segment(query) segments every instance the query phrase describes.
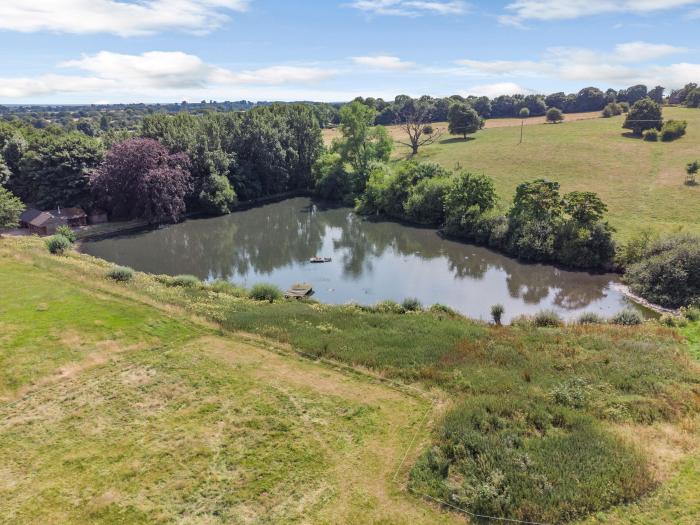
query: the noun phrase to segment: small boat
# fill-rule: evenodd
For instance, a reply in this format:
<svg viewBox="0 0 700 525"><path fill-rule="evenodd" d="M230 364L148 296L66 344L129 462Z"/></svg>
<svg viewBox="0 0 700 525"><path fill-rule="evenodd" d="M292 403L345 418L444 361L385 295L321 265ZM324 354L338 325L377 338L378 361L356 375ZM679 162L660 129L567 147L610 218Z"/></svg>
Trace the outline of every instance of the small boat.
<svg viewBox="0 0 700 525"><path fill-rule="evenodd" d="M327 263L331 262L331 258L327 257L313 257L308 261L311 263L319 264L320 263Z"/></svg>

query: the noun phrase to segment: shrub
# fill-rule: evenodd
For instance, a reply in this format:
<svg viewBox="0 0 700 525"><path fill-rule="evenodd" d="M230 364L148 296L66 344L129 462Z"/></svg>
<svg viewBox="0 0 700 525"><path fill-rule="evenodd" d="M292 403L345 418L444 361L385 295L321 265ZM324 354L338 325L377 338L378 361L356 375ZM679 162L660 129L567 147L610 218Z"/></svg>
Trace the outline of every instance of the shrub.
<svg viewBox="0 0 700 525"><path fill-rule="evenodd" d="M53 236L46 240L46 245L50 253L56 255L61 255L71 248L72 244L69 239L62 235L58 234Z"/></svg>
<svg viewBox="0 0 700 525"><path fill-rule="evenodd" d="M187 288L193 288L198 287L202 284L199 278L195 276L191 275L178 275L173 278L171 282L172 286L175 286Z"/></svg>
<svg viewBox="0 0 700 525"><path fill-rule="evenodd" d="M602 115L605 118L609 118L615 116L621 115L623 111L622 106L616 103L609 103L604 109Z"/></svg>
<svg viewBox="0 0 700 525"><path fill-rule="evenodd" d="M687 121L669 120L661 127L660 137L663 142L669 142L677 139L681 137L686 134L687 125Z"/></svg>
<svg viewBox="0 0 700 525"><path fill-rule="evenodd" d="M452 318L456 318L461 317L461 314L448 306L439 303L431 306L429 311L434 314L441 315L445 315Z"/></svg>
<svg viewBox="0 0 700 525"><path fill-rule="evenodd" d="M696 185L696 179L697 175L700 170L700 161L696 160L687 164L686 169L687 176L686 179L686 185Z"/></svg>
<svg viewBox="0 0 700 525"><path fill-rule="evenodd" d="M128 267L121 266L117 266L109 270L107 274L108 278L118 282L128 282L133 279L134 273L132 269Z"/></svg>
<svg viewBox="0 0 700 525"><path fill-rule="evenodd" d="M582 378L571 378L556 386L549 394L557 404L571 408L579 409L586 407L591 391L590 386L586 380Z"/></svg>
<svg viewBox="0 0 700 525"><path fill-rule="evenodd" d="M681 314L688 320L694 322L700 321L700 308L692 306L690 307L681 307Z"/></svg>
<svg viewBox="0 0 700 525"><path fill-rule="evenodd" d="M553 107L547 110L546 117L546 121L553 123L558 123L564 120L564 117L562 112L559 108Z"/></svg>
<svg viewBox="0 0 700 525"><path fill-rule="evenodd" d="M225 280L219 279L210 284L209 287L213 292L226 294L238 297L242 297L247 295L247 290L235 284Z"/></svg>
<svg viewBox="0 0 700 525"><path fill-rule="evenodd" d="M254 300L261 301L268 301L271 303L282 298L283 295L281 290L276 285L265 283L259 283L252 287L249 293L249 297Z"/></svg>
<svg viewBox="0 0 700 525"><path fill-rule="evenodd" d="M538 312L533 318L533 321L536 327L558 327L563 325L563 322L560 316L555 311L551 310L546 310Z"/></svg>
<svg viewBox="0 0 700 525"><path fill-rule="evenodd" d="M62 235L68 239L73 244L76 240L76 235L74 231L67 225L60 225L56 230L56 234Z"/></svg>
<svg viewBox="0 0 700 525"><path fill-rule="evenodd" d="M403 306L394 301L390 300L386 300L377 303L372 309L374 311L378 313L404 314L406 311Z"/></svg>
<svg viewBox="0 0 700 525"><path fill-rule="evenodd" d="M606 320L601 316L595 313L591 312L585 312L579 316L577 320L577 324L582 325L605 324Z"/></svg>
<svg viewBox="0 0 700 525"><path fill-rule="evenodd" d="M623 113L629 113L630 109L630 104L627 102L622 102L619 104Z"/></svg>
<svg viewBox="0 0 700 525"><path fill-rule="evenodd" d="M688 322L687 318L683 316L678 316L668 313L664 313L659 319L659 323L672 328L677 327L681 328L687 326Z"/></svg>
<svg viewBox="0 0 700 525"><path fill-rule="evenodd" d="M639 325L643 323L643 318L641 314L637 311L632 309L627 309L618 313L611 318L610 321L612 324L624 326L634 326Z"/></svg>
<svg viewBox="0 0 700 525"><path fill-rule="evenodd" d="M491 316L495 325L501 326L502 322L502 317L505 312L505 307L500 304L496 304L491 307Z"/></svg>
<svg viewBox="0 0 700 525"><path fill-rule="evenodd" d="M659 134L658 130L654 129L649 129L645 131L644 131L642 135L644 141L653 142L657 142L659 138Z"/></svg>
<svg viewBox="0 0 700 525"><path fill-rule="evenodd" d="M401 305L405 311L411 312L420 311L423 309L420 301L416 298L406 298Z"/></svg>
<svg viewBox="0 0 700 525"><path fill-rule="evenodd" d="M688 234L682 234L658 239L649 245L637 263L630 266L627 270L625 277L633 292L652 302L668 308L677 308L693 304L700 300L700 237Z"/></svg>

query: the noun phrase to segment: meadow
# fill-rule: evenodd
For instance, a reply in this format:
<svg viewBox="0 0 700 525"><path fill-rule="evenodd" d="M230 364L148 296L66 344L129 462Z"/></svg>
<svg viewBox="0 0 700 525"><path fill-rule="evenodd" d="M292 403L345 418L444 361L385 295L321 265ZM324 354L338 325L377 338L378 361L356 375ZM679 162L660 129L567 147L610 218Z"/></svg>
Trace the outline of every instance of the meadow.
<svg viewBox="0 0 700 525"><path fill-rule="evenodd" d="M628 511L639 517L637 523L660 523L657 516L668 516L680 523L696 523L700 516L693 492L683 488L698 477L699 452L700 369L682 332L652 323L637 328L605 325L538 328L528 324L500 328L462 318L442 308L410 313L305 302L257 302L244 297L240 289L136 273L131 283L116 283L106 278L110 263L75 253L51 257L38 239L0 239L1 344L0 452L12 460L1 465L0 513L16 522L109 523L461 523L465 517L434 503L434 498L471 511L551 523L590 518L600 522L623 523ZM407 459L392 482L407 449ZM697 324L685 329L693 338Z"/></svg>
<svg viewBox="0 0 700 525"><path fill-rule="evenodd" d="M594 118L596 114L577 114L560 124L545 124L541 118L528 119L524 132L524 142L520 144L520 121L516 119L488 119L485 129L465 140L446 134L446 124L436 124L434 128L445 132L435 144L424 147L417 156L419 160L435 162L450 169L460 166L470 171L487 175L494 180L503 206L510 202L517 186L521 182L542 178L559 181L563 193L574 191L595 191L609 207L608 220L617 230L616 239L624 241L643 229L665 232L686 231L700 233L700 186L684 185L686 164L700 157L700 110L666 106L663 118L689 121L687 136L670 143L650 143L629 136L622 126L624 116L609 118ZM410 149L397 143L395 158L407 158ZM389 131L395 140L404 140L399 126L392 126ZM326 131L325 138L328 144L336 131Z"/></svg>

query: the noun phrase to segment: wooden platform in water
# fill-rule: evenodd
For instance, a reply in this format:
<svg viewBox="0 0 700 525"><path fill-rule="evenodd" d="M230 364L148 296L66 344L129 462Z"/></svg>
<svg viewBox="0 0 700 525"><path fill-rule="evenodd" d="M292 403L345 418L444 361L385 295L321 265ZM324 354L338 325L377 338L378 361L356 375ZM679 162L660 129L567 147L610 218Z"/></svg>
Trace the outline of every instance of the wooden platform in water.
<svg viewBox="0 0 700 525"><path fill-rule="evenodd" d="M284 293L285 298L293 298L298 299L308 297L314 293L312 285L307 283L294 284L289 290Z"/></svg>

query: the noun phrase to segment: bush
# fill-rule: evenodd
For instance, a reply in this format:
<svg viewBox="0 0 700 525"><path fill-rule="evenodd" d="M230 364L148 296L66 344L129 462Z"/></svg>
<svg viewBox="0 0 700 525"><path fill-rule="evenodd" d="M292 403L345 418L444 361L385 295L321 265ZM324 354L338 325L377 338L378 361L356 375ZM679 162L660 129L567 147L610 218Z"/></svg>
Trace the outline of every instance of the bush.
<svg viewBox="0 0 700 525"><path fill-rule="evenodd" d="M209 285L209 288L213 291L217 293L221 293L231 295L237 297L242 297L246 296L248 292L243 288L235 284L225 280L219 279Z"/></svg>
<svg viewBox="0 0 700 525"><path fill-rule="evenodd" d="M615 116L621 115L623 111L622 106L616 103L609 103L604 109L602 115L605 118L609 118Z"/></svg>
<svg viewBox="0 0 700 525"><path fill-rule="evenodd" d="M644 141L653 142L657 142L659 138L659 134L658 130L654 129L651 129L644 131L642 135Z"/></svg>
<svg viewBox="0 0 700 525"><path fill-rule="evenodd" d="M560 316L555 311L551 310L546 310L538 312L533 318L533 321L536 327L558 327L563 325L563 322Z"/></svg>
<svg viewBox="0 0 700 525"><path fill-rule="evenodd" d="M546 117L546 121L553 123L558 123L564 120L564 117L562 112L559 108L553 107L547 110Z"/></svg>
<svg viewBox="0 0 700 525"><path fill-rule="evenodd" d="M441 315L445 315L451 318L455 318L462 317L460 313L453 309L448 306L439 303L431 306L429 311L434 314Z"/></svg>
<svg viewBox="0 0 700 525"><path fill-rule="evenodd" d="M505 312L505 307L500 304L496 304L491 307L491 316L495 325L501 326L502 322L502 317Z"/></svg>
<svg viewBox="0 0 700 525"><path fill-rule="evenodd" d="M678 139L686 134L687 125L687 121L667 120L662 127L660 134L661 141L665 142L669 142Z"/></svg>
<svg viewBox="0 0 700 525"><path fill-rule="evenodd" d="M659 319L659 323L665 326L673 328L677 327L680 328L687 326L688 322L687 318L683 316L678 316L668 313L664 313Z"/></svg>
<svg viewBox="0 0 700 525"><path fill-rule="evenodd" d="M272 303L277 300L280 300L283 296L282 292L276 285L265 283L259 283L252 287L249 293L249 297L254 300L261 301L268 301Z"/></svg>
<svg viewBox="0 0 700 525"><path fill-rule="evenodd" d="M63 235L58 234L53 236L46 240L46 245L50 253L56 255L63 255L66 251L70 249L72 245L71 241Z"/></svg>
<svg viewBox="0 0 700 525"><path fill-rule="evenodd" d="M422 303L416 298L407 298L402 302L402 306L404 310L409 312L422 311Z"/></svg>
<svg viewBox="0 0 700 525"><path fill-rule="evenodd" d="M583 325L605 324L606 320L601 316L595 313L591 312L585 312L579 316L577 320L577 324Z"/></svg>
<svg viewBox="0 0 700 525"><path fill-rule="evenodd" d="M76 240L76 235L72 228L66 225L60 225L56 230L56 234L62 235L68 239L73 244Z"/></svg>
<svg viewBox="0 0 700 525"><path fill-rule="evenodd" d="M198 287L202 284L200 279L195 276L191 275L178 275L173 278L171 282L172 286L175 286L187 288L193 288Z"/></svg>
<svg viewBox="0 0 700 525"><path fill-rule="evenodd" d="M639 261L628 268L624 278L634 293L652 302L668 308L677 308L694 304L700 300L700 237L688 234L681 234L656 240L647 247Z"/></svg>
<svg viewBox="0 0 700 525"><path fill-rule="evenodd" d="M681 314L688 320L694 322L700 321L700 308L692 306L690 307L681 307Z"/></svg>
<svg viewBox="0 0 700 525"><path fill-rule="evenodd" d="M390 300L386 300L377 303L372 309L374 312L381 313L404 314L406 311L403 306L394 301Z"/></svg>
<svg viewBox="0 0 700 525"><path fill-rule="evenodd" d="M128 282L133 279L134 273L132 269L128 267L121 266L117 266L108 271L107 276L108 278L118 282Z"/></svg>
<svg viewBox="0 0 700 525"><path fill-rule="evenodd" d="M630 109L630 104L627 102L622 102L619 104L623 113L629 113Z"/></svg>
<svg viewBox="0 0 700 525"><path fill-rule="evenodd" d="M634 326L639 325L643 323L643 317L638 311L630 309L626 309L618 313L610 319L610 323L617 325L626 326Z"/></svg>

